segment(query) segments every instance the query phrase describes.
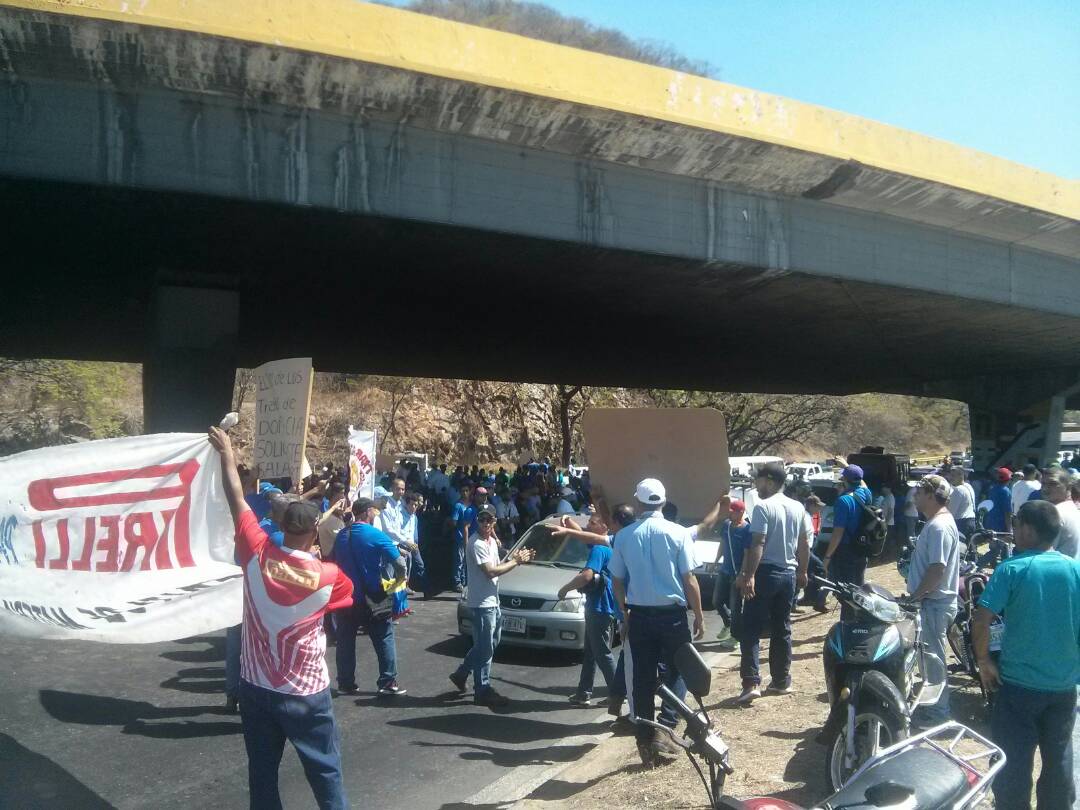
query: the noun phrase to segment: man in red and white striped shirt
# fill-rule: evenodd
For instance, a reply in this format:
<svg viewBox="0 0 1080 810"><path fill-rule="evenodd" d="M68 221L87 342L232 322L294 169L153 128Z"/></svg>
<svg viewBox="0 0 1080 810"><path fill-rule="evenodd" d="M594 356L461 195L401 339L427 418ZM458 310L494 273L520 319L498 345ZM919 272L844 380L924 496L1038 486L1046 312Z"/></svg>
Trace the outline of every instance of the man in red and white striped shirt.
<svg viewBox="0 0 1080 810"><path fill-rule="evenodd" d="M322 616L327 612L352 605L352 582L334 564L322 562L309 552L317 537L319 507L306 500L288 505L283 519L284 541L280 548L272 544L245 500L230 440L219 428L210 428L209 441L220 454L224 489L236 526L236 556L244 571L244 605L239 702L249 763L250 806L261 810L282 808L278 788L278 770L286 739L294 745L320 808L346 808L348 804L343 787L339 740L331 703Z"/></svg>

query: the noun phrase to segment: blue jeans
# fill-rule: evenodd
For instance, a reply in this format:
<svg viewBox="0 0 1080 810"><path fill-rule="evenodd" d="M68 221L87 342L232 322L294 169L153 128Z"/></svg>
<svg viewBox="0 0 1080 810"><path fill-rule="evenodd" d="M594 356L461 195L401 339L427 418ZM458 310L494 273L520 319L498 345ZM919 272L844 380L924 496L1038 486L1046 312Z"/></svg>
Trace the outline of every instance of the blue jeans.
<svg viewBox="0 0 1080 810"><path fill-rule="evenodd" d="M583 659L577 692L583 695L591 695L597 666L601 670L610 696L615 688L615 661L612 653L613 627L615 617L610 614L586 610L585 618L585 631Z"/></svg>
<svg viewBox="0 0 1080 810"><path fill-rule="evenodd" d="M343 690L355 687L356 653L356 633L359 626L365 625L378 660L379 672L376 685L379 689L397 681L395 637L390 614L373 617L366 615L366 610L355 605L335 612L335 619L338 635L336 650L337 674L339 688Z"/></svg>
<svg viewBox="0 0 1080 810"><path fill-rule="evenodd" d="M410 553L407 559L407 581L414 577L421 590L427 591L427 585L426 566L418 545L416 550Z"/></svg>
<svg viewBox="0 0 1080 810"><path fill-rule="evenodd" d="M465 543L463 537L455 536L455 555L453 563L454 568L453 573L453 580L455 586L467 584L467 571L465 561Z"/></svg>
<svg viewBox="0 0 1080 810"><path fill-rule="evenodd" d="M795 571L787 568L760 564L755 574L755 593L754 598L744 602L740 637L741 659L740 672L744 687L751 684L759 684L761 680L759 673L759 650L761 633L767 625L770 629L769 667L774 686L783 687L790 684L791 640L790 612L795 589Z"/></svg>
<svg viewBox="0 0 1080 810"><path fill-rule="evenodd" d="M928 721L937 722L945 722L949 719L950 691L947 678L947 659L948 651L947 633L957 612L957 604L955 600L939 600L923 599L920 606L920 613L922 625L922 640L926 645L927 652L932 653L940 659L942 670L937 672L937 667L929 666L927 675L931 683L939 683L938 676L945 677L945 685L937 702L931 705L920 705L916 711Z"/></svg>
<svg viewBox="0 0 1080 810"><path fill-rule="evenodd" d="M254 810L280 810L282 806L278 786L278 771L286 739L292 743L299 757L319 808L326 810L342 810L349 806L343 786L339 739L333 713L329 688L312 695L293 695L276 692L241 681L239 689L239 705L248 760L250 807Z"/></svg>
<svg viewBox="0 0 1080 810"><path fill-rule="evenodd" d="M225 645L225 692L228 697L238 697L240 678L240 662L242 643L242 624L226 628Z"/></svg>
<svg viewBox="0 0 1080 810"><path fill-rule="evenodd" d="M675 652L685 643L692 641L685 608L677 606L671 608L637 607L630 607L628 639L632 658L634 711L637 718L652 721L655 714L655 700L659 665L664 664L663 682L680 697L685 696L685 685L680 677L674 661ZM636 735L639 742L650 742L654 737L655 729L643 724L637 724ZM674 727L676 719L675 711L666 705L662 710L659 722Z"/></svg>
<svg viewBox="0 0 1080 810"><path fill-rule="evenodd" d="M838 583L849 583L861 586L865 581L865 571L867 564L867 557L853 551L850 543L842 543L836 550L829 566L829 579Z"/></svg>
<svg viewBox="0 0 1080 810"><path fill-rule="evenodd" d="M472 625L473 645L454 674L466 678L471 671L474 677L474 697L480 697L490 689L490 673L494 652L501 640L502 619L500 607L472 608Z"/></svg>
<svg viewBox="0 0 1080 810"><path fill-rule="evenodd" d="M713 605L725 626L730 629L732 625L731 598L731 593L734 583L734 575L725 572L717 573L713 593Z"/></svg>
<svg viewBox="0 0 1080 810"><path fill-rule="evenodd" d="M1039 748L1042 761L1042 769L1036 788L1038 810L1067 810L1073 806L1076 796L1073 774L1072 732L1075 719L1077 697L1075 688L1062 692L1041 692L1005 682L996 695L991 716L991 737L1006 753L1006 763L993 782L993 791L997 810L1030 810L1034 749Z"/></svg>

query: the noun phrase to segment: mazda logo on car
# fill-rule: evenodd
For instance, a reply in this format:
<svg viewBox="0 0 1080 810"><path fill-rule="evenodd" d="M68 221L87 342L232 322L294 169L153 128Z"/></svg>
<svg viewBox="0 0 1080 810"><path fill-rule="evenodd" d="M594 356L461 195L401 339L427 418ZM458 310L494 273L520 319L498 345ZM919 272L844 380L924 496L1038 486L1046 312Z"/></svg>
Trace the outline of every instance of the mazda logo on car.
<svg viewBox="0 0 1080 810"><path fill-rule="evenodd" d="M513 597L510 601L512 607L520 607L522 603L521 599L517 597Z"/></svg>

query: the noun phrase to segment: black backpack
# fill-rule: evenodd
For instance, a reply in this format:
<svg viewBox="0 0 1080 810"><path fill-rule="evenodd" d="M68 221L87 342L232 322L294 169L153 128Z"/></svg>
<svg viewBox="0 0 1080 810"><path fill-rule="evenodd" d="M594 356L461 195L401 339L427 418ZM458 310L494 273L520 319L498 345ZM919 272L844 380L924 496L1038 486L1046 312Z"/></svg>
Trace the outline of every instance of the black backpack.
<svg viewBox="0 0 1080 810"><path fill-rule="evenodd" d="M852 540L852 549L858 554L868 557L876 557L882 553L887 536L888 528L881 509L871 504L866 504L856 499L856 503L859 510L859 526L855 536Z"/></svg>

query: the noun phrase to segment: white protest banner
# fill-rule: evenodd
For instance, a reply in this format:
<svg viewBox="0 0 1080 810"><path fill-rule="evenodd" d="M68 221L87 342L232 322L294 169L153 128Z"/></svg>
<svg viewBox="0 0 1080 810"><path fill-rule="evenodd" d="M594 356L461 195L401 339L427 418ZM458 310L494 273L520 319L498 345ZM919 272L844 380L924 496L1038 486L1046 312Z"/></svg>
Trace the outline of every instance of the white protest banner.
<svg viewBox="0 0 1080 810"><path fill-rule="evenodd" d="M0 459L0 632L43 638L81 639L119 643L151 643L197 635L241 623L243 573L232 563L234 529L221 484L219 457L202 434L162 434L97 441L35 450Z"/></svg>
<svg viewBox="0 0 1080 810"><path fill-rule="evenodd" d="M368 431L356 430L351 424L348 429L349 461L349 488L348 495L350 502L359 497L373 498L375 481L376 431Z"/></svg>
<svg viewBox="0 0 1080 810"><path fill-rule="evenodd" d="M260 478L269 479L288 477L295 483L300 480L307 434L309 410L313 375L311 358L294 358L269 362L255 369L256 400L253 462Z"/></svg>

